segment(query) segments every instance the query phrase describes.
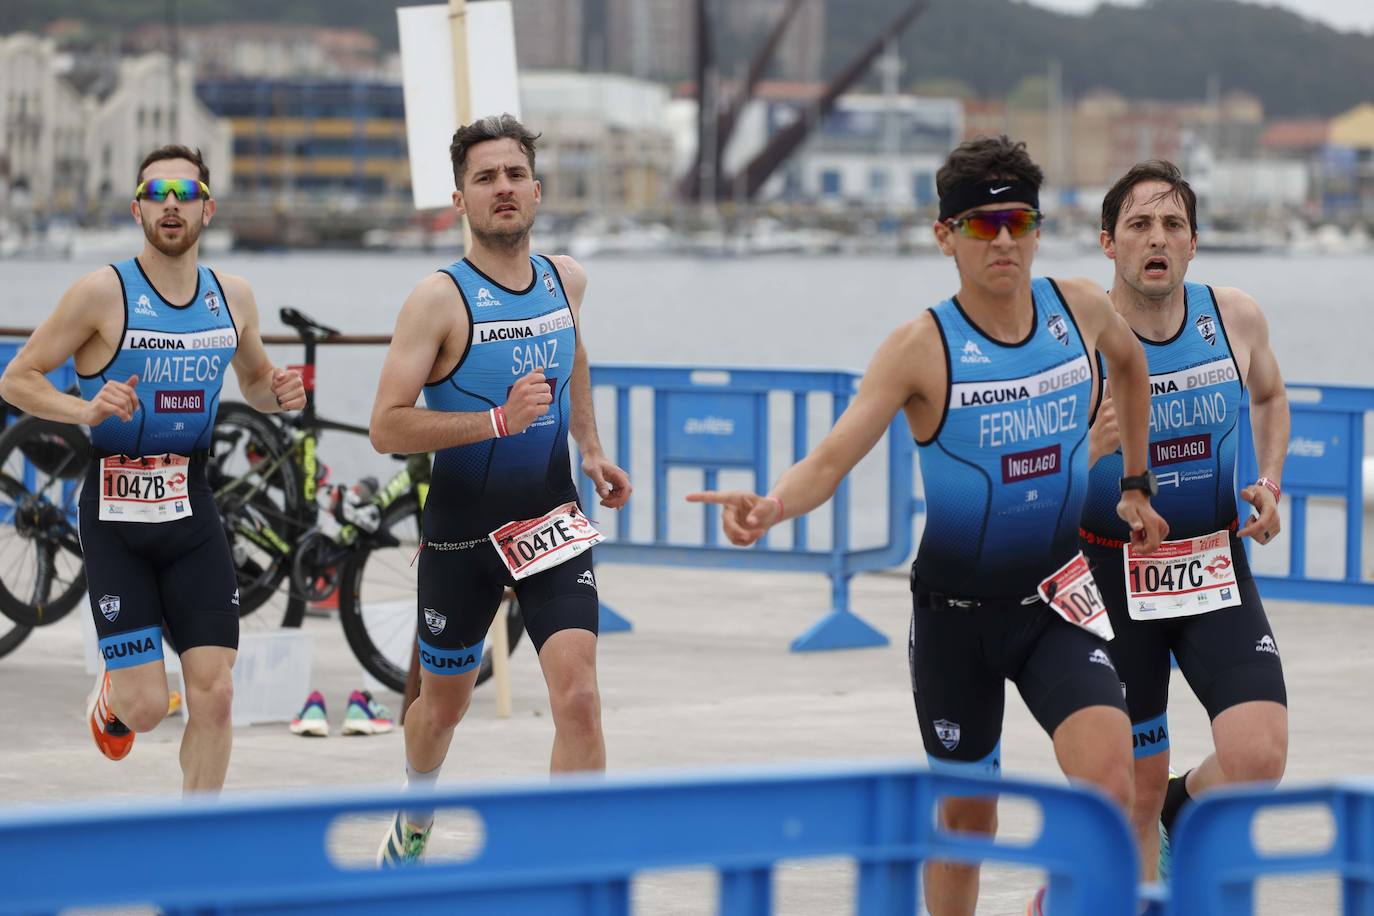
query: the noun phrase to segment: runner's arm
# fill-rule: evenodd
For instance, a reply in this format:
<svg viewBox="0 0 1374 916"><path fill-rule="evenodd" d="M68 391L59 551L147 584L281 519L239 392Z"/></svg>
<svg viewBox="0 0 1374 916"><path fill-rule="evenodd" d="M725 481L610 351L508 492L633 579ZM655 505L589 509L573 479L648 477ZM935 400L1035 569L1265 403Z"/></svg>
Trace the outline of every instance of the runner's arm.
<svg viewBox="0 0 1374 916"><path fill-rule="evenodd" d="M455 287L445 274L435 273L420 282L402 306L380 376L370 423L370 441L379 453L420 453L472 443L496 437L489 411L469 412L436 411L415 406L425 384L433 371L446 337L454 330L466 331L467 317L454 307ZM463 329L454 329L454 321L463 321Z"/></svg>
<svg viewBox="0 0 1374 916"><path fill-rule="evenodd" d="M916 393L912 369L916 338L920 333L916 320L894 331L879 348L863 376L856 396L833 427L811 453L783 473L768 494L783 503L784 514L773 522L806 514L830 499L843 479L882 438L893 418Z"/></svg>
<svg viewBox="0 0 1374 916"><path fill-rule="evenodd" d="M1243 291L1233 288L1216 288L1214 292L1231 340L1248 351L1249 357L1244 381L1250 397L1251 424L1259 475L1280 488L1290 433L1290 415L1285 385L1270 343L1267 321L1257 303ZM1254 537L1261 543L1269 544L1282 529L1276 493L1253 481L1241 490L1241 497L1254 506L1255 511L1238 531L1239 537Z"/></svg>
<svg viewBox="0 0 1374 916"><path fill-rule="evenodd" d="M238 345L232 362L243 398L260 413L272 413L284 409L297 409L305 404L304 386L297 371L275 368L266 352L261 337L259 309L249 284L242 278L228 274L217 276L225 293L226 305L235 323L238 337Z"/></svg>
<svg viewBox="0 0 1374 916"><path fill-rule="evenodd" d="M1290 435L1290 414L1285 385L1270 340L1267 321L1255 300L1238 289L1217 289L1219 304L1225 303L1227 328L1248 344L1250 358L1244 385L1249 391L1252 432L1260 476L1280 484Z"/></svg>
<svg viewBox="0 0 1374 916"><path fill-rule="evenodd" d="M101 419L93 410L93 402L58 391L45 375L70 360L77 350L98 333L102 304L121 301L122 293L116 273L111 268L103 268L81 278L62 297L52 315L39 326L9 363L0 379L0 397L25 412L51 420L66 423L93 424ZM138 405L130 387L127 393L131 399L130 412ZM128 388L121 378L119 388Z"/></svg>
<svg viewBox="0 0 1374 916"><path fill-rule="evenodd" d="M596 425L588 357L584 346L580 311L587 284L586 272L572 257L556 255L553 259L563 284L577 327L575 354L570 386L571 410L570 431L578 447L583 472L593 481L603 506L619 509L628 500L631 490L628 474L605 456Z"/></svg>
<svg viewBox="0 0 1374 916"><path fill-rule="evenodd" d="M1140 475L1148 468L1148 426L1150 410L1150 395L1148 367L1141 345L1127 323L1115 310L1105 292L1091 280L1073 279L1059 282L1086 342L1089 354L1095 349L1103 354L1107 365L1107 377L1111 379L1111 396L1115 411L1123 458L1123 474Z"/></svg>
<svg viewBox="0 0 1374 916"><path fill-rule="evenodd" d="M589 363L584 343L580 311L587 284L586 272L572 257L556 255L553 260L563 283L577 327L574 362L570 382L571 414L569 430L582 456L601 455L603 451L596 425L591 389Z"/></svg>

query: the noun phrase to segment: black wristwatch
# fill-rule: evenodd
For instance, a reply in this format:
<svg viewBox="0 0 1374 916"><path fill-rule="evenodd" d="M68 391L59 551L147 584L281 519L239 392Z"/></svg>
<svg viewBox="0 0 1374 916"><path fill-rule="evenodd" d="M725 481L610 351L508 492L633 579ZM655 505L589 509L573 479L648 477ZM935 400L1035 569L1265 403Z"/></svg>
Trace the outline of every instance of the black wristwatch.
<svg viewBox="0 0 1374 916"><path fill-rule="evenodd" d="M1154 497L1158 491L1158 480L1153 471L1147 469L1143 474L1123 476L1120 480L1120 491L1124 493L1129 490L1138 490L1144 492L1150 497Z"/></svg>

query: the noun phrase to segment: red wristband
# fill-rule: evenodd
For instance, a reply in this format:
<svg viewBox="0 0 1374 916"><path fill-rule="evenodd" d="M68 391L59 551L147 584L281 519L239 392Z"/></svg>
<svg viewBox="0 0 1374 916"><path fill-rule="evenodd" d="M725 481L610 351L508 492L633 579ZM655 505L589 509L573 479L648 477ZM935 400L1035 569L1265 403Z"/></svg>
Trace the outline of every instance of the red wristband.
<svg viewBox="0 0 1374 916"><path fill-rule="evenodd" d="M780 498L772 495L767 495L763 499L774 501L778 506L779 512L776 521L781 521L785 515L785 509L783 503Z"/></svg>
<svg viewBox="0 0 1374 916"><path fill-rule="evenodd" d="M489 413L492 423L495 437L500 438L508 436L504 408L500 406L491 409Z"/></svg>
<svg viewBox="0 0 1374 916"><path fill-rule="evenodd" d="M1264 487L1272 493L1275 499L1276 504L1281 501L1282 490L1278 483L1267 477L1260 477L1256 482L1256 484Z"/></svg>

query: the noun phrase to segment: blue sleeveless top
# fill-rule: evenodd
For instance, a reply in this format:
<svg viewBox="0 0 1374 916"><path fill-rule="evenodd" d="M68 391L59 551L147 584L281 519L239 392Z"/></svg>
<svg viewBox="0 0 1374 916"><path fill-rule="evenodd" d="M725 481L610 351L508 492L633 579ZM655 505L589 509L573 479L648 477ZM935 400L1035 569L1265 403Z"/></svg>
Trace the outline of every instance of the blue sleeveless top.
<svg viewBox="0 0 1374 916"><path fill-rule="evenodd" d="M571 412L570 389L577 335L571 308L556 267L547 257L531 256L533 279L525 290L511 290L492 280L465 259L442 269L454 281L469 319L469 345L448 377L424 386L425 407L434 410L473 412L503 405L514 382L538 368L543 370L554 396L548 412L520 434L441 450L435 455L431 495L425 506L426 538L460 539L483 536L506 522L539 516L561 503L576 499L567 444Z"/></svg>
<svg viewBox="0 0 1374 916"><path fill-rule="evenodd" d="M1169 524L1171 540L1200 536L1224 529L1236 519L1234 472L1237 443L1237 422L1244 387L1211 287L1185 282L1185 314L1179 330L1167 341L1157 342L1140 337L1148 362L1152 395L1149 428L1149 465L1159 478L1159 491L1151 503ZM1126 540L1130 531L1114 510L1120 497L1119 482L1123 472L1121 450L1100 458L1091 470L1090 490L1081 525L1090 534L1117 540Z"/></svg>
<svg viewBox="0 0 1374 916"><path fill-rule="evenodd" d="M1048 277L1031 280L1035 315L1030 334L1017 344L1001 344L981 332L953 298L932 308L944 344L949 383L944 417L930 441L917 442L927 507L926 524L915 562L915 573L928 589L960 597L1024 597L1034 594L1037 584L1078 552L1077 528L1087 487L1087 433L1091 412L1092 368L1084 340L1057 286Z"/></svg>
<svg viewBox="0 0 1374 916"><path fill-rule="evenodd" d="M198 265L198 287L190 302L176 306L160 296L135 258L111 265L122 283L124 306L124 330L118 350L100 373L77 376L81 397L91 401L108 380L123 382L136 374L139 406L130 422L111 416L91 429L92 443L98 452L139 456L169 453L186 456L208 448L224 375L238 347L238 336L224 292L212 270Z"/></svg>

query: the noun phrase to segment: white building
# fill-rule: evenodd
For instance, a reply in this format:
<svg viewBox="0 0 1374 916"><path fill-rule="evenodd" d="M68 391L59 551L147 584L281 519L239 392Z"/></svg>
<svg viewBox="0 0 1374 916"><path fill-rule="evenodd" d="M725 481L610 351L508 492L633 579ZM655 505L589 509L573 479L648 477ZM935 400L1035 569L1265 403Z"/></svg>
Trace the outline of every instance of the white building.
<svg viewBox="0 0 1374 916"><path fill-rule="evenodd" d="M59 74L62 59L53 40L23 33L0 37L0 209L14 217L59 210L75 210L83 207L82 193L85 186L85 142L90 106Z"/></svg>
<svg viewBox="0 0 1374 916"><path fill-rule="evenodd" d="M544 210L554 213L580 213L593 210L608 216L671 204L673 189L673 143L667 120L668 91L659 84L615 74L595 74L566 71L523 71L520 75L520 93L523 123L543 135L538 144L536 171L544 187Z"/></svg>
<svg viewBox="0 0 1374 916"><path fill-rule="evenodd" d="M93 199L108 203L129 200L135 187L138 165L149 151L164 144L176 143L200 149L211 171L212 189L221 198L232 186L232 132L228 121L216 117L195 97L192 64L182 61L174 76L169 57L156 53L120 60L117 88L98 104L89 118L86 142L87 190Z"/></svg>

